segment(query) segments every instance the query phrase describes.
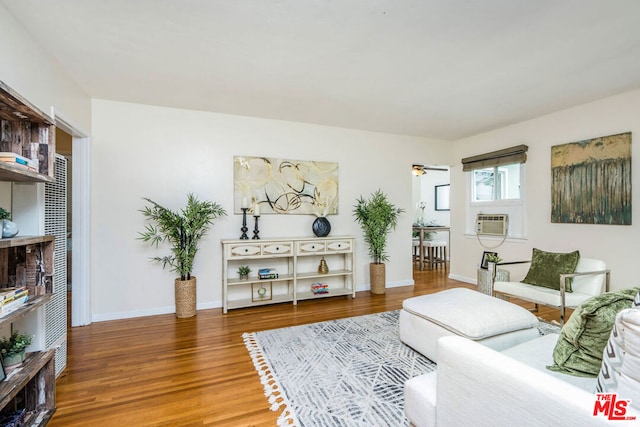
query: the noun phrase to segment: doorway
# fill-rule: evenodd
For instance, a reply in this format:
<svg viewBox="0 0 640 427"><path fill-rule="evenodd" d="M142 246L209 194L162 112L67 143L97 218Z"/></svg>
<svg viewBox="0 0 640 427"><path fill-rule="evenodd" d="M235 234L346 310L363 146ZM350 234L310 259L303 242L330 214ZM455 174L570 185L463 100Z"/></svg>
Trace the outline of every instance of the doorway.
<svg viewBox="0 0 640 427"><path fill-rule="evenodd" d="M71 234L68 242L71 262L70 267L71 273L69 281L71 288L70 302L71 310L69 318L71 327L91 324L90 272L90 163L90 138L83 132L60 117L56 116L56 129L65 133L61 135L63 149L71 156L68 176L72 176L67 192L69 203L68 215L70 219L69 224ZM65 147L70 136L71 146Z"/></svg>
<svg viewBox="0 0 640 427"><path fill-rule="evenodd" d="M413 222L422 225L436 225L450 227L450 213L447 194L450 181L450 173L449 166L442 165L424 166L420 165L422 173L414 173L414 179L412 180L413 218ZM448 238L444 235L436 235L437 238Z"/></svg>
<svg viewBox="0 0 640 427"><path fill-rule="evenodd" d="M420 244L419 237L421 232L424 240L430 240L433 245L438 245L437 253L441 254L437 257L434 256L432 261L437 261L445 266L441 271L446 272L451 249L450 244L450 217L449 196L450 174L449 166L443 165L430 165L414 164L411 169L414 176L412 183L412 217L414 238L413 243L413 255L414 259L418 256L418 264L425 267L419 256L420 252L419 248ZM427 258L426 254L423 259Z"/></svg>
<svg viewBox="0 0 640 427"><path fill-rule="evenodd" d="M66 199L66 221L67 225L66 236L66 257L67 307L67 316L68 326L70 326L71 316L72 280L72 201L72 181L73 177L72 156L73 147L71 135L57 127L56 130L56 150L57 154L61 155L67 160L66 185L67 190Z"/></svg>

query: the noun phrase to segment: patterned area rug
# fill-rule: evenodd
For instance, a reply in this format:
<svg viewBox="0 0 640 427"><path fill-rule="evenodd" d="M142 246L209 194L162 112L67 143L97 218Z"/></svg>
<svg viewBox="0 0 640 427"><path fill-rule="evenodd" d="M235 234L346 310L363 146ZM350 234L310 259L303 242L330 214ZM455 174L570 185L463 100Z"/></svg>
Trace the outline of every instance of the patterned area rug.
<svg viewBox="0 0 640 427"><path fill-rule="evenodd" d="M408 379L435 369L435 363L400 342L398 334L398 322L399 310L336 320L285 328L242 334L273 410L282 410L277 423L281 426L408 426L410 422L404 417L403 384ZM540 329L541 335L554 330L546 327Z"/></svg>

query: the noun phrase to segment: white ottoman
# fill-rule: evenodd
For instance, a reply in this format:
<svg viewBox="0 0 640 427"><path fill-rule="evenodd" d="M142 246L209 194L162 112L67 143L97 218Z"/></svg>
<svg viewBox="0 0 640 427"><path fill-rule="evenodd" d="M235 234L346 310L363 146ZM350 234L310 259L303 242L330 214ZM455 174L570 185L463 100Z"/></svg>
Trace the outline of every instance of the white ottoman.
<svg viewBox="0 0 640 427"><path fill-rule="evenodd" d="M436 293L405 299L399 318L399 333L401 341L437 363L436 344L438 339L444 336L459 335L478 342L498 351L508 348L540 336L537 327L539 322L535 315L520 306L465 288L455 288Z"/></svg>

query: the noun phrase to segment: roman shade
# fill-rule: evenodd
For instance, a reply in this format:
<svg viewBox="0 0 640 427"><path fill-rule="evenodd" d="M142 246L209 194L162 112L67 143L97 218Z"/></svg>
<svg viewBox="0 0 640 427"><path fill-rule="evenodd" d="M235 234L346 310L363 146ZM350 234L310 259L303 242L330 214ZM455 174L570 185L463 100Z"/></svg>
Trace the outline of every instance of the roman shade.
<svg viewBox="0 0 640 427"><path fill-rule="evenodd" d="M528 145L520 145L512 147L462 159L463 171L468 171L490 167L500 166L509 164L522 163L526 163L526 153L528 149Z"/></svg>

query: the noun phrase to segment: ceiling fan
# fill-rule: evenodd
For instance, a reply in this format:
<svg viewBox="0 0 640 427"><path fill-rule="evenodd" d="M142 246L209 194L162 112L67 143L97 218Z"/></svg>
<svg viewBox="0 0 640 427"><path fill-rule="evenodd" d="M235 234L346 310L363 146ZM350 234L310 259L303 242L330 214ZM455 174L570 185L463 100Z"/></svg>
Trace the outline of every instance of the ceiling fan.
<svg viewBox="0 0 640 427"><path fill-rule="evenodd" d="M427 171L448 171L448 169L444 168L439 168L427 166L417 164L413 164L415 165L412 165L412 173L417 176L419 176L423 175L427 173Z"/></svg>

